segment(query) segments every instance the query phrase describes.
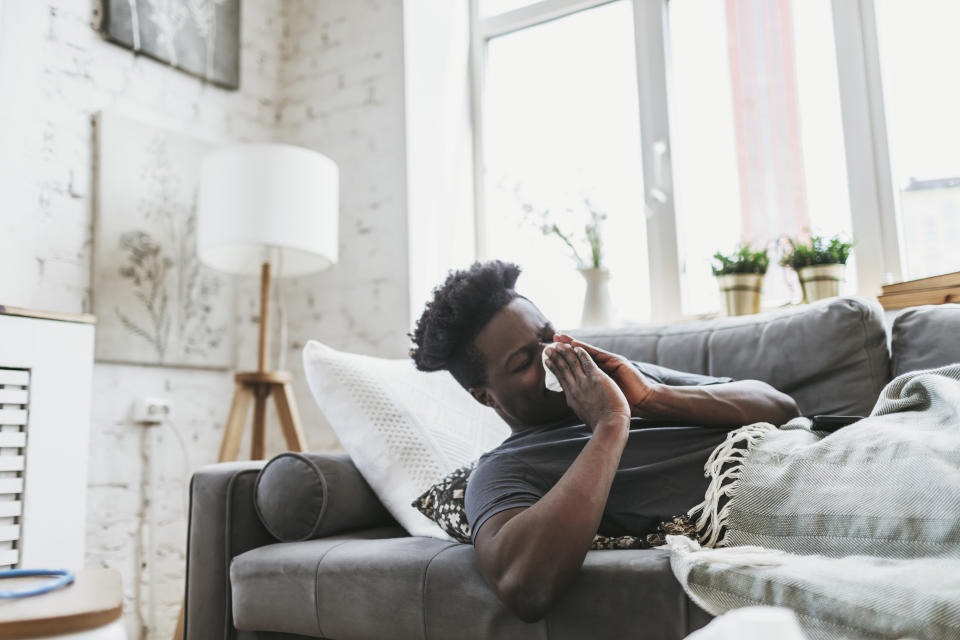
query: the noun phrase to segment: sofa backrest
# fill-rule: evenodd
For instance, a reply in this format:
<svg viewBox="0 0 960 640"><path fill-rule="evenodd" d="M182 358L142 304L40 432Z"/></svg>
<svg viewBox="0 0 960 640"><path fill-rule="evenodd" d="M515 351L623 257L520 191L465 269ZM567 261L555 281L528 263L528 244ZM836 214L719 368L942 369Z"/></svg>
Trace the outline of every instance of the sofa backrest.
<svg viewBox="0 0 960 640"><path fill-rule="evenodd" d="M803 415L827 414L868 415L889 376L889 360L882 311L877 303L858 298L842 297L764 314L669 325L646 325L614 329L582 329L570 333L580 339L630 358L690 372L741 379L759 379L792 396L798 404Z"/></svg>
<svg viewBox="0 0 960 640"><path fill-rule="evenodd" d="M895 318L892 329L891 348L891 369L893 378L909 371L934 368L960 362L960 304L945 304L936 306L922 306L909 309Z"/></svg>

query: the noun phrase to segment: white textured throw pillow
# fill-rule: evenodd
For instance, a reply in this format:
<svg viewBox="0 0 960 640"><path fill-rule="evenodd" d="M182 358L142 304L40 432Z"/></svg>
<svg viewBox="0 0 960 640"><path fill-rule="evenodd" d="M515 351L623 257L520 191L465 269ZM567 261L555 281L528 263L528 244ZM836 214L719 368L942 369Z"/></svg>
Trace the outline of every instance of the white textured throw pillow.
<svg viewBox="0 0 960 640"><path fill-rule="evenodd" d="M429 373L418 371L410 359L393 360L340 352L316 341L309 341L303 351L304 370L314 398L356 466L390 513L412 535L452 539L434 523L411 506L412 501L449 472L474 460L486 451L496 446L509 435L509 428L493 410L478 403L445 371Z"/></svg>

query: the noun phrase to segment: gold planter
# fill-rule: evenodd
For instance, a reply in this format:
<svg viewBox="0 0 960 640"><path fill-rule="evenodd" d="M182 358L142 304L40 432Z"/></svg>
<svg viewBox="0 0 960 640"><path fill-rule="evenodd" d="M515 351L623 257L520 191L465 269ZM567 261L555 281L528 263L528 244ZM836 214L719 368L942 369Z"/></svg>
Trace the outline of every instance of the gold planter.
<svg viewBox="0 0 960 640"><path fill-rule="evenodd" d="M803 292L804 302L812 302L826 298L838 296L840 292L840 285L844 278L845 264L821 264L802 267L797 270Z"/></svg>
<svg viewBox="0 0 960 640"><path fill-rule="evenodd" d="M716 276L727 315L732 316L758 313L760 311L763 274L726 274Z"/></svg>

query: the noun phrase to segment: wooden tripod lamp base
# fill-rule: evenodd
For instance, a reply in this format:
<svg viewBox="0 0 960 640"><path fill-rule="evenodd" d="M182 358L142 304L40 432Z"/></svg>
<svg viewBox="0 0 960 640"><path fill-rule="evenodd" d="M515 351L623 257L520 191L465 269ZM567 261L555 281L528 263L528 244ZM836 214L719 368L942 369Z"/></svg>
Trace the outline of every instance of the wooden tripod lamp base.
<svg viewBox="0 0 960 640"><path fill-rule="evenodd" d="M250 459L255 460L264 459L266 401L270 396L274 398L281 428L289 451L300 452L306 451L306 445L291 384L292 378L290 372L266 370L269 346L270 263L264 262L261 269L261 309L259 327L258 371L236 373L235 378L236 386L218 458L219 462L236 460L238 455L247 415L252 400L254 404L254 412Z"/></svg>
<svg viewBox="0 0 960 640"><path fill-rule="evenodd" d="M250 460L263 459L266 428L265 418L267 401L272 396L275 402L280 425L289 451L302 452L307 449L291 384L292 376L286 371L275 372L243 372L235 374L236 386L218 458L218 462L231 461L237 459L251 401L254 405L253 428L251 440Z"/></svg>

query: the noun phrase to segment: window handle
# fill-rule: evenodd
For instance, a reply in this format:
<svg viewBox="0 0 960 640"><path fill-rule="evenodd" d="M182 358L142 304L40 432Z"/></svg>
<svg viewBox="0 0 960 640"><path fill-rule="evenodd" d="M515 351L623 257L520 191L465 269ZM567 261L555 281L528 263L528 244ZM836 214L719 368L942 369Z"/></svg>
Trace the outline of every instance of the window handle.
<svg viewBox="0 0 960 640"><path fill-rule="evenodd" d="M661 205L666 204L668 200L667 195L663 188L664 178L668 153L669 153L666 141L659 140L652 144L653 160L653 184L648 190L648 198L654 202Z"/></svg>

